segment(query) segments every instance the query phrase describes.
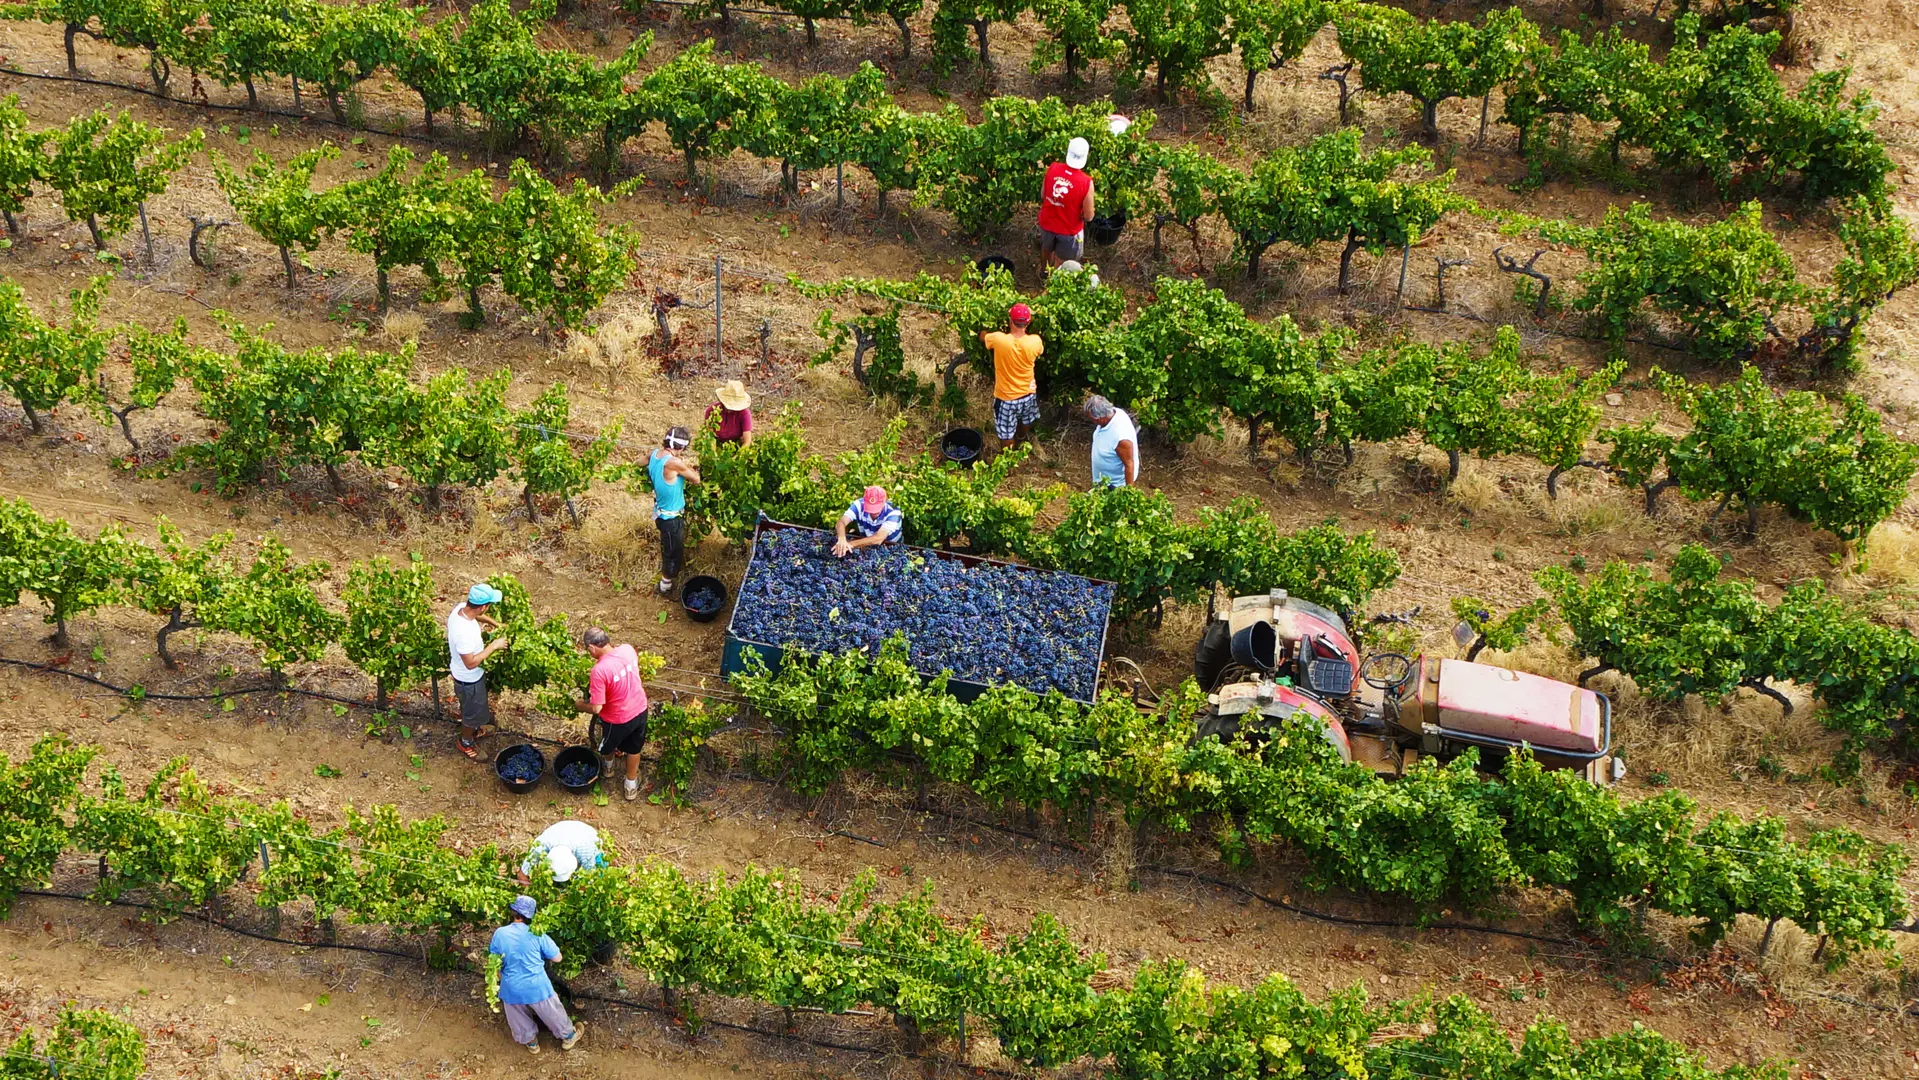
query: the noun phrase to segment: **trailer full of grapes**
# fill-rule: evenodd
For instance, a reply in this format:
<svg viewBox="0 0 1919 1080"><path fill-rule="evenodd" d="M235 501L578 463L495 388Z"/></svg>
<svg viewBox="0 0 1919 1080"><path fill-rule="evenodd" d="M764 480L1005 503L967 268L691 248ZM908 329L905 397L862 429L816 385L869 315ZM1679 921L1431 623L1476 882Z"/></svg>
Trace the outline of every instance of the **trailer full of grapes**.
<svg viewBox="0 0 1919 1080"><path fill-rule="evenodd" d="M725 638L721 669L727 675L743 670L751 653L776 671L788 646L814 652L874 651L896 631L907 634L913 668L928 676L949 670L948 690L962 701L971 701L993 685L1012 683L1042 694L1052 690L1089 704L1096 695L1114 589L1110 582L950 552L892 544L862 549L843 559L832 555L833 532L761 519Z"/></svg>

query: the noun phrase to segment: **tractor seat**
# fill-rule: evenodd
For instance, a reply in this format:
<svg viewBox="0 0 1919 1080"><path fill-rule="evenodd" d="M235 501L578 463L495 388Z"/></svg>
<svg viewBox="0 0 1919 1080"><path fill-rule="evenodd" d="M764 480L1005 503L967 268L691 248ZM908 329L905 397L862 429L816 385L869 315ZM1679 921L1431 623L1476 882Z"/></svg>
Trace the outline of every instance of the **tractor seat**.
<svg viewBox="0 0 1919 1080"><path fill-rule="evenodd" d="M1308 688L1320 694L1343 697L1352 694L1354 678L1354 669L1345 659L1314 659L1306 666L1305 671Z"/></svg>
<svg viewBox="0 0 1919 1080"><path fill-rule="evenodd" d="M1322 637L1301 640L1298 651L1298 669L1306 688L1320 694L1341 697L1349 696L1353 691L1355 672L1351 663L1339 649Z"/></svg>

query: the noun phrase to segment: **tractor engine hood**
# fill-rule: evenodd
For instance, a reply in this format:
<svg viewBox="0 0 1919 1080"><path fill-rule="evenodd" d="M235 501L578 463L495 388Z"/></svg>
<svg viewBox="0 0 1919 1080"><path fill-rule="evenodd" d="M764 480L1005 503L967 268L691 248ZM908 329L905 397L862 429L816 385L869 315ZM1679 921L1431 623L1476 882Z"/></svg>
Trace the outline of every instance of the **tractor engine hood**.
<svg viewBox="0 0 1919 1080"><path fill-rule="evenodd" d="M1429 721L1445 729L1577 754L1593 754L1605 748L1600 697L1596 692L1526 672L1460 660L1426 658L1423 663L1420 695Z"/></svg>

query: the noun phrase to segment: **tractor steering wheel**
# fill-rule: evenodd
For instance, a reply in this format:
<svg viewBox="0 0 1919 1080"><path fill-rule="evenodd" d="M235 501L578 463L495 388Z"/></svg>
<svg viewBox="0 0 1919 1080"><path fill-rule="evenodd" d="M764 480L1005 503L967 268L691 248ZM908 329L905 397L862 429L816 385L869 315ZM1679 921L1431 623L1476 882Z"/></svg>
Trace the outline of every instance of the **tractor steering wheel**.
<svg viewBox="0 0 1919 1080"><path fill-rule="evenodd" d="M1368 686L1383 691L1393 691L1404 685L1413 675L1414 665L1410 658L1401 653L1387 652L1370 655L1362 664L1359 671L1360 677Z"/></svg>

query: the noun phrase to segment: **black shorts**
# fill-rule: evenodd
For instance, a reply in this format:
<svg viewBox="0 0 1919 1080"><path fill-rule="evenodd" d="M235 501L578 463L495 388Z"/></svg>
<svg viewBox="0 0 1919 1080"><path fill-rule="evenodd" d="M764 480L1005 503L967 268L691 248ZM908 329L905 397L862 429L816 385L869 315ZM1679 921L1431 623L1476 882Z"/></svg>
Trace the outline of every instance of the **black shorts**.
<svg viewBox="0 0 1919 1080"><path fill-rule="evenodd" d="M643 712L630 720L619 724L609 724L602 722L603 733L598 752L602 754L623 754L639 756L648 736L648 712Z"/></svg>
<svg viewBox="0 0 1919 1080"><path fill-rule="evenodd" d="M490 723L492 718L484 673L481 678L471 682L453 681L453 687L460 711L460 721L463 727L476 729Z"/></svg>

